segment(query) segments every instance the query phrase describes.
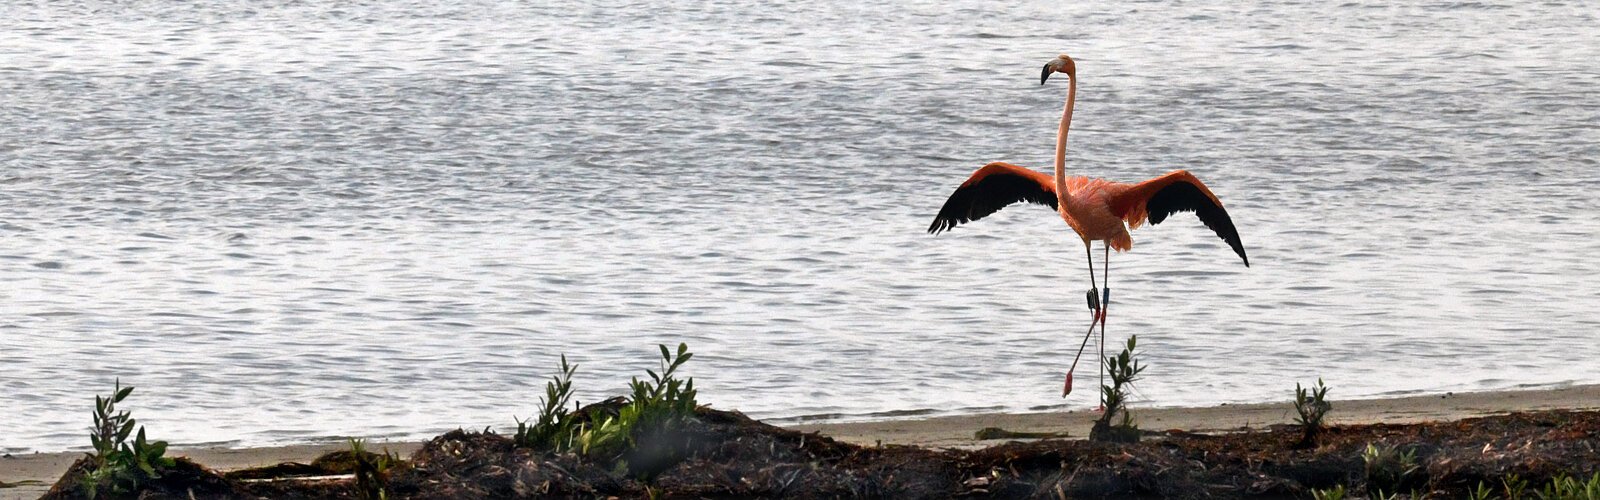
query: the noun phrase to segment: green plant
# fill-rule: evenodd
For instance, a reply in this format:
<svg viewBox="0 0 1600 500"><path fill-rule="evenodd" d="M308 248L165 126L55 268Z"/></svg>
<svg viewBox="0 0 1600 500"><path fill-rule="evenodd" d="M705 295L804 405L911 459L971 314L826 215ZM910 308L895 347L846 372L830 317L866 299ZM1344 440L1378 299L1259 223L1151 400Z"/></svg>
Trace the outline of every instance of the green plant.
<svg viewBox="0 0 1600 500"><path fill-rule="evenodd" d="M96 410L93 416L94 426L91 433L91 442L95 451L90 457L94 461L93 468L81 481L87 496L92 499L98 495L100 486L107 486L112 494L126 494L137 490L141 481L159 478L159 469L171 467L175 464L174 459L164 456L167 446L166 441L147 441L144 426L139 426L134 440L131 444L126 441L132 432L136 423L128 411L118 411L116 406L131 394L133 387L121 388L118 379L114 387L113 395L105 398L96 395Z"/></svg>
<svg viewBox="0 0 1600 500"><path fill-rule="evenodd" d="M697 391L693 388L693 379L679 380L674 375L677 369L694 355L688 352L686 344L680 343L675 357L664 344L658 346L662 355L661 364L662 373L658 374L652 370L647 370L647 374L651 377L651 381L647 382L634 378L630 383L633 393L630 406L637 408L640 416L640 422L647 425L672 423L693 414L698 404L696 400Z"/></svg>
<svg viewBox="0 0 1600 500"><path fill-rule="evenodd" d="M698 405L692 378L680 379L676 376L678 369L693 356L685 344L680 343L675 354L664 345L658 345L661 353L661 371L647 370L649 381L634 377L630 382L631 394L619 407L608 407L604 404L592 406L586 413L570 412L565 408L572 391L571 379L576 368L562 357L561 372L547 383L545 397L541 399L542 408L537 419L518 421L518 430L514 440L518 445L557 452L574 451L584 456L617 461L620 469L628 467L621 455L638 448L641 437L652 434L661 434L693 414Z"/></svg>
<svg viewBox="0 0 1600 500"><path fill-rule="evenodd" d="M1469 500L1490 500L1493 496L1493 490L1488 487L1483 481L1479 481L1476 488L1469 492Z"/></svg>
<svg viewBox="0 0 1600 500"><path fill-rule="evenodd" d="M637 448L641 434L663 432L691 415L698 405L692 378L681 380L675 376L677 369L694 356L688 350L686 344L680 343L675 356L665 345L658 345L661 353L661 373L648 369L649 381L634 378L629 382L632 393L628 403L613 416L591 415L591 422L600 422L578 436L582 454L592 456L614 456L627 449Z"/></svg>
<svg viewBox="0 0 1600 500"><path fill-rule="evenodd" d="M1415 450L1401 451L1394 447L1375 445L1370 442L1363 453L1364 469L1368 491L1381 496L1383 491L1399 491L1415 479L1416 474L1420 469L1415 458Z"/></svg>
<svg viewBox="0 0 1600 500"><path fill-rule="evenodd" d="M1600 500L1600 471L1591 476L1587 482L1564 474L1560 474L1553 478L1550 483L1536 493L1541 500Z"/></svg>
<svg viewBox="0 0 1600 500"><path fill-rule="evenodd" d="M563 354L559 374L546 384L546 395L540 399L541 407L537 420L517 421L517 431L513 438L514 442L520 446L548 449L562 451L572 448L573 429L576 424L574 415L565 408L572 395L572 378L577 366L569 364Z"/></svg>
<svg viewBox="0 0 1600 500"><path fill-rule="evenodd" d="M1343 485L1336 485L1335 487L1326 489L1319 490L1313 489L1311 493L1314 500L1340 500L1344 499L1346 492Z"/></svg>
<svg viewBox="0 0 1600 500"><path fill-rule="evenodd" d="M1303 447L1314 447L1323 429L1323 421L1326 415L1331 409L1331 404L1325 398L1329 388L1324 385L1323 381L1319 378L1315 388L1304 388L1297 382L1296 389L1295 408L1298 414L1296 421L1302 426L1302 438L1299 445Z"/></svg>
<svg viewBox="0 0 1600 500"><path fill-rule="evenodd" d="M351 455L354 461L354 476L358 497L364 500L387 500L387 472L398 459L386 450L382 455L366 452L364 439L350 439Z"/></svg>
<svg viewBox="0 0 1600 500"><path fill-rule="evenodd" d="M1513 474L1507 474L1502 480L1502 485L1506 498L1513 499L1518 499L1522 498L1528 482L1517 475Z"/></svg>
<svg viewBox="0 0 1600 500"><path fill-rule="evenodd" d="M1091 429L1090 437L1091 441L1136 442L1139 438L1139 433L1126 406L1128 391L1145 368L1140 363L1135 352L1137 335L1129 337L1125 348L1119 353L1105 358L1112 381L1112 385L1102 385L1101 390L1105 406L1104 412ZM1110 422L1119 411L1122 415L1122 422L1113 426Z"/></svg>

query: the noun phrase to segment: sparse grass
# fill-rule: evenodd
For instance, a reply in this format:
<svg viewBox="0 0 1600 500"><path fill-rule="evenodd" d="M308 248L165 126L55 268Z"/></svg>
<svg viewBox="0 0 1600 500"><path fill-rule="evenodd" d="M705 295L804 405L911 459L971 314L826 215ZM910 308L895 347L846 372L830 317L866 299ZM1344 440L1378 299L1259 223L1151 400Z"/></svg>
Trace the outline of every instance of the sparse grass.
<svg viewBox="0 0 1600 500"><path fill-rule="evenodd" d="M1105 404L1104 412L1091 429L1090 440L1095 441L1124 442L1137 442L1139 438L1139 430L1132 420L1131 415L1126 406L1129 389L1145 368L1140 363L1135 352L1137 335L1129 337L1125 348L1119 353L1105 358L1112 381L1111 385L1102 385L1101 389ZM1110 424L1118 412L1122 414L1122 421L1115 425Z"/></svg>
<svg viewBox="0 0 1600 500"><path fill-rule="evenodd" d="M1324 427L1323 422L1327 414L1331 409L1331 404L1325 398L1329 388L1325 386L1320 377L1315 388L1304 388L1297 382L1296 387L1295 407L1297 412L1296 420L1302 427L1302 438L1298 446L1303 447L1315 447Z"/></svg>
<svg viewBox="0 0 1600 500"><path fill-rule="evenodd" d="M1507 498L1512 499L1518 499L1523 498L1526 488L1528 484L1526 480L1521 478L1516 474L1507 474L1502 480L1502 488Z"/></svg>
<svg viewBox="0 0 1600 500"><path fill-rule="evenodd" d="M1343 485L1336 485L1335 487L1321 490L1313 489L1311 493L1314 500L1343 500L1346 495L1346 491Z"/></svg>
<svg viewBox="0 0 1600 500"><path fill-rule="evenodd" d="M1468 499L1471 500L1489 500L1494 498L1493 491L1484 482L1479 481L1476 488L1469 492Z"/></svg>
<svg viewBox="0 0 1600 500"><path fill-rule="evenodd" d="M1541 500L1600 500L1600 472L1595 472L1587 481L1563 474L1558 475L1552 479L1550 483L1536 493Z"/></svg>
<svg viewBox="0 0 1600 500"><path fill-rule="evenodd" d="M91 435L91 441L95 452L89 456L94 462L93 469L81 479L86 495L92 499L98 496L103 486L112 495L130 494L138 489L141 482L161 477L158 470L174 466L174 459L164 456L167 446L166 441L147 441L144 426L139 426L134 440L131 444L127 440L137 423L126 410L120 411L115 407L132 393L133 387L122 388L118 379L115 384L113 394L109 397L96 396L96 410L93 416L94 425Z"/></svg>
<svg viewBox="0 0 1600 500"><path fill-rule="evenodd" d="M1508 474L1501 479L1499 488L1495 488L1480 480L1474 489L1467 491L1466 499L1473 500L1484 500L1536 498L1542 500L1600 500L1600 472L1596 472L1586 480L1564 474L1557 474L1541 489L1529 493L1527 481L1514 474ZM1398 453L1392 448L1369 446L1363 457L1370 464L1391 461L1390 466L1401 465L1411 459L1408 453ZM1331 488L1310 490L1314 500L1342 500L1348 494L1342 484ZM1394 490L1374 486L1369 475L1368 499L1383 500L1401 498L1400 494L1389 492ZM1430 497L1415 488L1406 497L1415 499Z"/></svg>

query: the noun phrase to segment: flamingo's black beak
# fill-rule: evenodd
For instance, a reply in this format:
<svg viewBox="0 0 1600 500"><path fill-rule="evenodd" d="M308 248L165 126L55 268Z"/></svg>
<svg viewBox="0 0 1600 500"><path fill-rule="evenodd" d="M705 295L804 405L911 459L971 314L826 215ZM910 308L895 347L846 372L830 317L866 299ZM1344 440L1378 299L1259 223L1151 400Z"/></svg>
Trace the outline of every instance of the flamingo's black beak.
<svg viewBox="0 0 1600 500"><path fill-rule="evenodd" d="M1045 84L1045 83L1049 76L1053 71L1050 64L1046 63L1043 68L1040 81L1041 85Z"/></svg>

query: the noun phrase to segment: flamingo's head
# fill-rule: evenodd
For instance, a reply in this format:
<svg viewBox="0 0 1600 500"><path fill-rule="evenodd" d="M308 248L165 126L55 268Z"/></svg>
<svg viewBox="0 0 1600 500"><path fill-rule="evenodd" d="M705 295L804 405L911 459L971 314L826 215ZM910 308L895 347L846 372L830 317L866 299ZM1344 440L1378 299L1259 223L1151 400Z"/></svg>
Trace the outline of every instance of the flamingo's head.
<svg viewBox="0 0 1600 500"><path fill-rule="evenodd" d="M1061 54L1056 58L1045 64L1041 74L1041 85L1043 85L1050 75L1057 72L1064 73L1070 78L1075 79L1075 63L1072 58L1065 54Z"/></svg>

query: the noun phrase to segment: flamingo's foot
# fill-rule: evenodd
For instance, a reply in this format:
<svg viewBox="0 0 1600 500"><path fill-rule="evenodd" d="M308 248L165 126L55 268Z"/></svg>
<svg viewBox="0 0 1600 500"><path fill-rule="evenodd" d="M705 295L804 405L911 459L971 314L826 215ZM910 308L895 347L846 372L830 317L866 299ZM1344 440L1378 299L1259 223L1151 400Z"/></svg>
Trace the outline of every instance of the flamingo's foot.
<svg viewBox="0 0 1600 500"><path fill-rule="evenodd" d="M1072 389L1072 380L1073 382L1072 372L1069 371L1066 375L1062 393L1062 397L1067 397L1071 393Z"/></svg>
<svg viewBox="0 0 1600 500"><path fill-rule="evenodd" d="M1095 288L1091 288L1087 291L1086 298L1089 310L1097 311L1101 309L1100 304L1101 304L1099 291Z"/></svg>

